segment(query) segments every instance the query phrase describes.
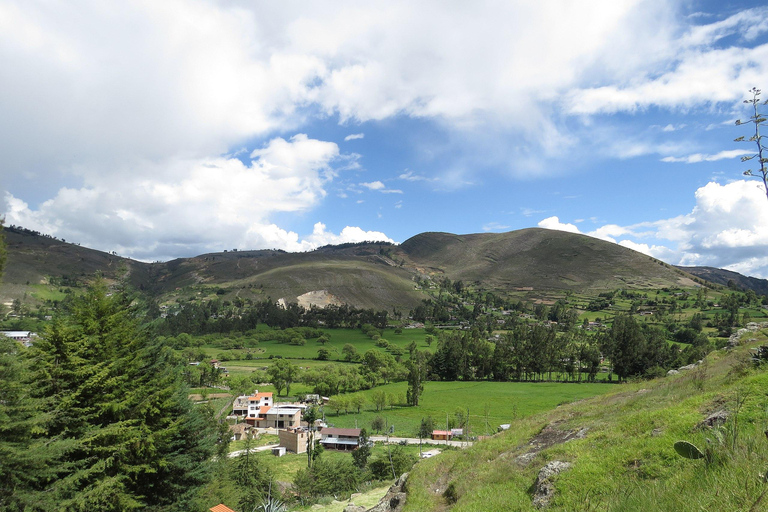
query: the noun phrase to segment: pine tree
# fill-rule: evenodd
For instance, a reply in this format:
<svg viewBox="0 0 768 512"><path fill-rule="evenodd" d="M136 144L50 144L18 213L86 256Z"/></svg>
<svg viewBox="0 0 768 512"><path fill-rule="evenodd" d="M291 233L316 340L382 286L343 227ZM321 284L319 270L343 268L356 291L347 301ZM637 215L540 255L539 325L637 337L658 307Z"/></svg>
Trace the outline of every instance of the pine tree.
<svg viewBox="0 0 768 512"><path fill-rule="evenodd" d="M40 502L33 510L53 509L137 510L185 510L197 487L206 481L216 442L221 438L221 431L210 410L193 408L182 385L179 367L171 350L139 328L134 314L132 298L123 292L110 294L104 282L91 286L83 296L74 300L69 313L56 319L36 347L38 362L36 399L50 404L50 417L46 425L50 446L63 452L53 465L57 477L37 480Z"/></svg>

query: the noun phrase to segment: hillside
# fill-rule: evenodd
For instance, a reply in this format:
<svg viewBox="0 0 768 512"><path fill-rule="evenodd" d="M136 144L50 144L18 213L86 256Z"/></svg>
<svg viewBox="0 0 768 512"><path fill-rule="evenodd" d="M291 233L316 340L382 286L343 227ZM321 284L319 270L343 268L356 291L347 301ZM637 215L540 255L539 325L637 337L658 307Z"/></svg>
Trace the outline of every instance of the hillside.
<svg viewBox="0 0 768 512"><path fill-rule="evenodd" d="M746 276L736 272L728 270L711 267L689 267L679 266L680 269L688 273L710 282L726 286L730 285L738 289L747 290L751 289L756 293L760 295L768 295L768 280Z"/></svg>
<svg viewBox="0 0 768 512"><path fill-rule="evenodd" d="M624 288L637 289L695 285L692 276L667 264L621 246L581 235L535 228L503 233L457 235L445 233L424 233L411 238L399 246L385 243L363 243L324 247L308 253L288 253L276 250L234 251L207 254L165 262L143 263L19 229L6 229L8 260L5 279L0 288L0 301L7 304L16 298L34 301L60 296L67 286L81 284L99 273L110 279L127 278L131 285L164 301L181 301L216 293L226 299L279 300L311 304L346 303L357 307L380 309L410 309L429 296L415 285L415 280L429 278L437 282L445 277L487 290L504 293L522 290L535 294L561 290L590 291Z"/></svg>
<svg viewBox="0 0 768 512"><path fill-rule="evenodd" d="M741 337L742 347L714 352L695 368L655 380L615 386L612 393L563 405L547 413L511 421L511 429L465 450L449 452L417 464L409 477L406 511L483 511L538 510L533 500L538 488L547 488L551 497L548 510L561 511L586 510L630 511L651 510L699 511L704 510L766 510L768 489L764 476L768 469L768 445L764 433L768 373L765 366L756 367L749 361L750 348L768 342L766 323L759 333L748 332ZM680 440L692 442L702 450L706 458L692 461L676 454L674 444ZM540 469L557 460L562 471L537 485ZM715 413L726 421L709 428L703 421Z"/></svg>
<svg viewBox="0 0 768 512"><path fill-rule="evenodd" d="M683 272L659 261L621 246L583 235L537 228L531 228L512 232L459 235L444 233L423 233L406 240L400 247L417 270L441 272L451 279L467 282L480 282L492 289L532 288L536 290L591 290L625 288L645 288L669 286L693 286L694 282Z"/></svg>

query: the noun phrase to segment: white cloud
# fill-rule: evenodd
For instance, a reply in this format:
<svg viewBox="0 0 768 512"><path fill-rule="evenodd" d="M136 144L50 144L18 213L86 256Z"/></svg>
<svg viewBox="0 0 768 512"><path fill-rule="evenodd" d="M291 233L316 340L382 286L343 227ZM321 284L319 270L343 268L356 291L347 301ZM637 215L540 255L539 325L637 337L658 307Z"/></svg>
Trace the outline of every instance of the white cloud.
<svg viewBox="0 0 768 512"><path fill-rule="evenodd" d="M578 227L573 224L565 223L561 223L557 216L553 216L542 220L537 225L542 228L556 230L565 231L573 233L580 233Z"/></svg>
<svg viewBox="0 0 768 512"><path fill-rule="evenodd" d="M712 155L698 153L680 157L676 157L668 156L661 159L661 161L671 163L678 162L682 162L690 164L692 163L709 162L734 158L754 153L753 151L741 150L724 150Z"/></svg>
<svg viewBox="0 0 768 512"><path fill-rule="evenodd" d="M277 137L250 155L253 159L248 165L234 158L174 160L155 165L136 174L129 167L119 179L111 175L89 177L82 188L64 188L53 198L34 208L10 194L5 198L8 205L7 221L107 251L115 250L122 255L143 259L162 259L235 247L242 249L270 247L292 250L307 250L317 246L317 240L352 239L361 232L370 238L385 239L382 234L349 227L338 236L323 230L301 241L297 233L282 229L268 220L276 212L306 212L318 204L326 194L325 186L336 175L335 164L345 162L336 144L312 139L302 133L287 140Z"/></svg>
<svg viewBox="0 0 768 512"><path fill-rule="evenodd" d="M696 191L696 204L690 213L667 219L652 221L630 226L605 225L585 234L606 240L660 259L672 264L690 266L711 266L730 269L752 276L768 278L768 202L764 188L758 181L739 180L723 185L711 182ZM561 222L558 217L553 216L539 222L540 227L580 233L575 225ZM653 239L654 243L645 243L643 239Z"/></svg>
<svg viewBox="0 0 768 512"><path fill-rule="evenodd" d="M371 190L384 190L386 187L383 182L379 181L373 181L375 182L361 183L360 184L360 185Z"/></svg>
<svg viewBox="0 0 768 512"><path fill-rule="evenodd" d="M347 135L344 139L344 141L348 141L362 139L364 138L364 133L356 133L358 134L353 134Z"/></svg>
<svg viewBox="0 0 768 512"><path fill-rule="evenodd" d="M506 225L496 222L491 222L486 224L482 226L482 231L486 232L497 231L505 231L510 229L510 226Z"/></svg>
<svg viewBox="0 0 768 512"><path fill-rule="evenodd" d="M414 174L411 170L407 170L398 176L399 179L412 182L419 181L435 181L435 178L430 178L420 175Z"/></svg>
<svg viewBox="0 0 768 512"><path fill-rule="evenodd" d="M344 243L354 243L368 241L384 241L392 243L395 242L383 233L375 231L366 231L358 227L347 226L337 235L327 231L325 224L317 222L314 226L312 235L308 236L306 241L315 248L327 245L336 245Z"/></svg>
<svg viewBox="0 0 768 512"><path fill-rule="evenodd" d="M403 194L403 191L398 189L384 189L386 190L381 190L382 193L387 194Z"/></svg>

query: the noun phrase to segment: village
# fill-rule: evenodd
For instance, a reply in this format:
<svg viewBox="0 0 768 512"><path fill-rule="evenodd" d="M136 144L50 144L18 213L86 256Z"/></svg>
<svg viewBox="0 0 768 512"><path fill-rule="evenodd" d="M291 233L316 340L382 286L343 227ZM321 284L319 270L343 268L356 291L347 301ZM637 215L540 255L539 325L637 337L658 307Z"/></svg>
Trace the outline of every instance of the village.
<svg viewBox="0 0 768 512"><path fill-rule="evenodd" d="M327 424L323 414L310 424L304 417L309 408L321 408L329 399L316 394L305 395L302 401L275 403L272 392L260 392L256 389L252 395L241 395L234 399L231 414L226 418L230 423L231 441L239 441L249 436L254 437L264 433L278 436L279 443L260 447L253 451L261 451L270 450L274 456L282 456L287 453L302 454L312 449L315 441L326 450L347 451L355 450L361 446L361 428L338 428ZM463 429L455 428L448 430L433 430L430 437L424 439L388 436L368 436L369 443L380 442L403 444L439 444L458 447L472 446L472 441L456 441L452 438L462 436ZM440 453L437 449L421 453L422 458L428 458ZM229 456L238 456L243 452L233 451ZM315 433L320 434L316 439Z"/></svg>

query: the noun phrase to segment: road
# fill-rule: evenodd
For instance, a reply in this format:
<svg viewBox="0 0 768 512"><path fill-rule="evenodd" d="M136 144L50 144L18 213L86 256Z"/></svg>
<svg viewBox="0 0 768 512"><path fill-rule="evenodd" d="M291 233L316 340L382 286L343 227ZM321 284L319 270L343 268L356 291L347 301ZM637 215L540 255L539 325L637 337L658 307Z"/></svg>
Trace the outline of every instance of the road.
<svg viewBox="0 0 768 512"><path fill-rule="evenodd" d="M264 451L270 450L280 446L278 442L277 444L272 444L258 447L250 449L250 453L254 453ZM246 450L238 450L236 451L230 452L228 456L231 458L237 457L246 453Z"/></svg>
<svg viewBox="0 0 768 512"><path fill-rule="evenodd" d="M421 444L438 445L459 447L462 448L472 446L473 442L469 441L439 440L435 440L424 438L421 440ZM389 443L394 444L398 444L404 442L411 445L418 445L420 441L418 438L406 438L390 436L389 439ZM370 441L387 443L387 436L370 436Z"/></svg>

